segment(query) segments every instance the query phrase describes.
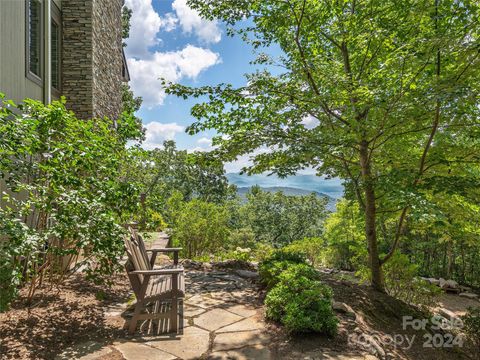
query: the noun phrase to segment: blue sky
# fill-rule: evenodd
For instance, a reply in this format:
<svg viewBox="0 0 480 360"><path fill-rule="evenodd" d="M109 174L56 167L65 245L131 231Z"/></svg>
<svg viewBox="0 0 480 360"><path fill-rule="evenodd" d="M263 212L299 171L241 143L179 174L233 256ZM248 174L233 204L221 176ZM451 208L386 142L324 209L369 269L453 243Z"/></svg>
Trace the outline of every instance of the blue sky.
<svg viewBox="0 0 480 360"><path fill-rule="evenodd" d="M237 37L227 37L224 24L202 20L197 13L188 7L185 0L126 0L126 5L133 10L130 37L127 41L126 53L131 77L131 86L135 94L143 97L144 102L138 114L142 119L147 130L147 139L143 146L150 149L159 146L166 139L174 139L180 149L208 151L211 145L210 141L215 132L207 132L193 136L187 135L183 130L195 120L190 116L190 108L196 103L194 99L185 100L165 95L161 90L160 77L187 85L199 86L224 82L231 83L235 86L241 86L245 84L244 74L256 70L249 62L255 58L250 47ZM246 157L242 157L237 162L225 165L227 172L236 172L248 161Z"/></svg>

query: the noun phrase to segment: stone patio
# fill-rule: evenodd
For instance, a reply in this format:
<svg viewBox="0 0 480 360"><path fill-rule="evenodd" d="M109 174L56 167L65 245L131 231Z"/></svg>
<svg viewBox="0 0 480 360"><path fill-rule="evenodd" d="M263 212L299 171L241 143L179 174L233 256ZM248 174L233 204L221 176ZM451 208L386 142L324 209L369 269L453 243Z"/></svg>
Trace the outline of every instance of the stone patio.
<svg viewBox="0 0 480 360"><path fill-rule="evenodd" d="M258 288L248 277L243 278L236 274L219 271L186 271L186 299L184 305L184 333L178 336L168 335L153 336L146 334L123 338L109 344L102 345L101 341L80 344L62 353L57 359L80 359L85 360L102 359L114 359L137 360L148 359L163 360L186 359L270 359L271 355L268 345L270 340L265 328L264 318L261 305L258 301ZM119 304L116 308L106 310L106 317L116 318L125 317L126 304Z"/></svg>

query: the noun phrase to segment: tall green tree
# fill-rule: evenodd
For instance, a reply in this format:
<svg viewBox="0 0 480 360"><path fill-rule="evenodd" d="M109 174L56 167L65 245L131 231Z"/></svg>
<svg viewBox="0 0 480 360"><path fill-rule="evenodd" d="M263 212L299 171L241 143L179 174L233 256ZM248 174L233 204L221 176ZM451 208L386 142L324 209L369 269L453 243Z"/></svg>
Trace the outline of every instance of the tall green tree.
<svg viewBox="0 0 480 360"><path fill-rule="evenodd" d="M292 196L286 195L281 192L274 193L263 191L256 185L247 195L247 201L240 211L241 221L245 227L250 228L255 236L255 240L277 246L284 246L298 240L308 237L318 237L322 235L323 229L323 223L326 217L327 213L325 208L327 203L326 198L320 198L313 194L306 196Z"/></svg>
<svg viewBox="0 0 480 360"><path fill-rule="evenodd" d="M460 192L479 185L478 169L471 168L480 158L480 137L478 96L480 83L479 22L480 12L477 1L431 0L324 0L258 0L240 1L218 0L189 0L188 4L209 20L220 19L230 26L228 34L238 34L259 53L256 62L267 69L247 75L247 85L239 88L224 84L197 88L165 83L168 92L183 97L206 97L207 101L195 105L191 112L198 120L188 130L192 133L214 128L222 135L213 140L219 154L227 161L261 148L269 150L253 156L254 164L246 170L250 172L272 171L281 175L288 175L306 167L314 167L318 173L339 177L345 180L347 196L357 198L364 220L372 287L384 291L382 265L392 257L403 235L410 212L425 200L425 192L436 191ZM383 213L396 218L394 235L388 239L384 252L379 248L378 219ZM261 51L275 44L280 47L283 55L274 59ZM268 70L277 65L280 70Z"/></svg>
<svg viewBox="0 0 480 360"><path fill-rule="evenodd" d="M167 201L174 192L179 192L185 201L199 199L209 202L220 203L229 198L233 197L235 193L235 187L228 184L222 161L211 160L208 154L199 152L189 153L185 150L178 150L174 141L165 141L162 148L158 148L151 150L145 150L139 147L131 147L122 167L122 177L136 184L146 196L146 206L157 212L165 214Z"/></svg>

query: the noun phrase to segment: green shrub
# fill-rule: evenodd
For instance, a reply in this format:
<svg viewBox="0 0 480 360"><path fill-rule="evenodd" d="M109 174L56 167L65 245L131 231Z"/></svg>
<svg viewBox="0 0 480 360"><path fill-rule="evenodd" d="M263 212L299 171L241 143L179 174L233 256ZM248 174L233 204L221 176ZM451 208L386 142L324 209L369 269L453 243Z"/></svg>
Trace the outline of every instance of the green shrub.
<svg viewBox="0 0 480 360"><path fill-rule="evenodd" d="M302 253L281 249L275 251L266 259L260 263L259 268L259 273L261 282L268 288L272 288L274 286L278 283L280 274L285 270L292 265L299 264L306 264L306 258Z"/></svg>
<svg viewBox="0 0 480 360"><path fill-rule="evenodd" d="M383 267L385 279L385 288L388 294L407 303L415 305L425 309L435 305L435 298L442 292L438 287L423 280L417 277L418 273L418 266L410 262L409 258L405 255L397 252Z"/></svg>
<svg viewBox="0 0 480 360"><path fill-rule="evenodd" d="M477 348L477 358L480 358L480 307L469 307L466 314L462 318L464 326L464 330L469 339L470 339Z"/></svg>
<svg viewBox="0 0 480 360"><path fill-rule="evenodd" d="M304 264L297 264L291 265L279 275L279 281L275 286L267 295L265 301L267 318L281 322L289 332L320 332L329 335L335 335L338 321L335 316L331 305L332 301L332 289L318 281L318 274L311 266Z"/></svg>
<svg viewBox="0 0 480 360"><path fill-rule="evenodd" d="M183 256L191 259L196 257L218 253L226 250L230 231L229 224L229 220L230 216L227 207L223 205L207 202L200 199L194 199L187 202L183 201L181 193L175 193L169 200L169 205L172 209L171 214L172 221L170 222L172 237L174 244L183 248Z"/></svg>
<svg viewBox="0 0 480 360"><path fill-rule="evenodd" d="M119 170L127 154L126 143L133 135L135 120L123 115L116 123L121 126L121 132L113 131L114 122L106 118L80 121L65 106L65 100L55 101L47 106L38 101L26 99L18 106L0 94L0 178L2 182L2 190L0 212L0 311L4 311L17 295L19 286L30 284L29 302L40 282L61 283L75 269L82 269L94 281L108 283L112 280L111 274L121 268L120 259L124 251L123 239L124 229L120 226L133 214L138 212L137 202L139 189L120 174Z"/></svg>
<svg viewBox="0 0 480 360"><path fill-rule="evenodd" d="M316 237L308 237L303 239L295 241L285 247L286 250L304 254L307 259L312 266L318 265L321 261L321 257L323 252L325 248L325 244L323 239Z"/></svg>
<svg viewBox="0 0 480 360"><path fill-rule="evenodd" d="M260 262L262 262L266 260L271 256L274 251L274 249L272 245L261 243L257 243L254 249L254 255L256 260Z"/></svg>

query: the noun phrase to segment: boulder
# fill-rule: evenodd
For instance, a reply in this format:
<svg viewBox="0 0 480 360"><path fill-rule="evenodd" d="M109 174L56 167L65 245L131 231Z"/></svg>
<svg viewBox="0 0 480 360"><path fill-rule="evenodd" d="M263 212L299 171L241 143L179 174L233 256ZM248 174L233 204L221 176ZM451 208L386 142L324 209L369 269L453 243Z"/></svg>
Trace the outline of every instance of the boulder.
<svg viewBox="0 0 480 360"><path fill-rule="evenodd" d="M355 319L356 317L356 315L353 309L348 305L342 302L340 302L334 301L332 304L332 308L337 312L342 313L346 315Z"/></svg>
<svg viewBox="0 0 480 360"><path fill-rule="evenodd" d="M442 278L439 279L439 287L446 291L457 291L459 290L459 286L457 282L453 280L446 280Z"/></svg>
<svg viewBox="0 0 480 360"><path fill-rule="evenodd" d="M200 269L202 266L202 264L198 262L188 259L184 259L181 263L185 268L190 269L188 268L195 269Z"/></svg>
<svg viewBox="0 0 480 360"><path fill-rule="evenodd" d="M251 279L255 279L259 277L259 276L258 272L254 271L244 270L239 269L241 270L236 270L235 273L239 276L243 278Z"/></svg>
<svg viewBox="0 0 480 360"><path fill-rule="evenodd" d="M474 293L467 292L463 292L458 295L469 299L475 300L479 298L479 295Z"/></svg>
<svg viewBox="0 0 480 360"><path fill-rule="evenodd" d="M453 311L443 308L438 308L437 310L439 315L444 318L448 320L449 320L453 319L457 317L456 313L453 312Z"/></svg>

